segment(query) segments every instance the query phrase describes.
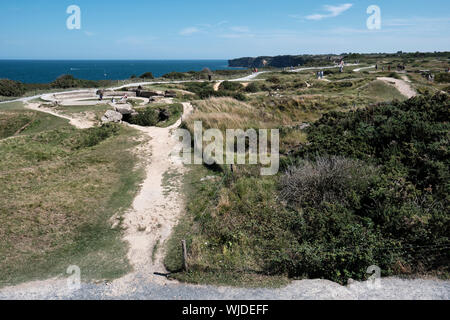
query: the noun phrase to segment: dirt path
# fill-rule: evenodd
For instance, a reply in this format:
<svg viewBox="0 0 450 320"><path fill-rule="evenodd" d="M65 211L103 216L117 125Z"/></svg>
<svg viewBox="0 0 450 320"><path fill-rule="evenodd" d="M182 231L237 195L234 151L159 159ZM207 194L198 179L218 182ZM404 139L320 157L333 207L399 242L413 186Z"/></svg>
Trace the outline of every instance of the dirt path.
<svg viewBox="0 0 450 320"><path fill-rule="evenodd" d="M183 202L176 189L177 181L165 181L171 185L170 189L164 187L164 174L168 178L179 175L183 172L183 165L179 157L173 156L172 152L179 143L171 132L181 124L181 119L171 127L165 128L132 126L147 135L150 139L147 146L151 151L151 160L146 169L146 178L139 193L135 199L132 208L125 216L125 222L127 229L125 239L130 243L129 258L136 270L147 270L151 273L156 272L165 272L163 264L163 250L157 250L152 261L152 252L156 245L162 249L183 209ZM192 111L191 103L183 103L184 109L183 117Z"/></svg>
<svg viewBox="0 0 450 320"><path fill-rule="evenodd" d="M221 81L218 81L215 83L213 87L214 91L218 91L220 86L224 81L220 80Z"/></svg>
<svg viewBox="0 0 450 320"><path fill-rule="evenodd" d="M358 68L353 70L353 72L360 72L361 70L365 70L375 68L377 67L374 65L371 66Z"/></svg>
<svg viewBox="0 0 450 320"><path fill-rule="evenodd" d="M135 271L111 283L111 295L119 295L125 292L132 292L138 277L144 277L155 283L164 284L168 283L167 279L153 273L166 273L163 261L165 254L165 245L178 221L184 209L184 201L178 190L181 183L181 177L184 171L184 166L179 156L172 153L179 143L173 134L173 130L179 127L182 120L180 119L173 125L167 128L131 126L145 134L149 141L138 150L140 154L148 157L146 167L146 177L130 209L125 214L123 223L126 230L124 238L129 244L128 258ZM183 118L193 111L191 103L183 103L184 110Z"/></svg>
<svg viewBox="0 0 450 320"><path fill-rule="evenodd" d="M411 98L417 95L416 91L415 91L407 81L393 78L389 77L379 77L376 79L386 82L386 83L394 86L400 93L408 98Z"/></svg>
<svg viewBox="0 0 450 320"><path fill-rule="evenodd" d="M90 128L94 126L94 122L81 117L79 117L75 118L60 114L49 108L42 107L40 103L30 103L26 101L24 103L24 107L31 110L47 113L60 118L64 119L69 120L70 124L74 126L79 129L85 129Z"/></svg>
<svg viewBox="0 0 450 320"><path fill-rule="evenodd" d="M321 70L328 69L339 68L339 65L336 65L332 66L327 66L309 67L305 67L292 70L287 71L289 72L294 72L294 73L311 70ZM345 64L344 67L353 66L359 65L357 64Z"/></svg>

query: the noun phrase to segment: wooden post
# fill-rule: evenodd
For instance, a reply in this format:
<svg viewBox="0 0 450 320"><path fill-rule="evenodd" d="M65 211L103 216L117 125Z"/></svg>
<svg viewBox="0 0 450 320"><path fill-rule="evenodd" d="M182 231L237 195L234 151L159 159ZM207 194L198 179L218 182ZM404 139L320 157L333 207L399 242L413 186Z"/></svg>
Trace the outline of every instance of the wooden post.
<svg viewBox="0 0 450 320"><path fill-rule="evenodd" d="M186 241L184 240L182 240L182 246L183 260L184 270L187 271L188 271L187 256Z"/></svg>

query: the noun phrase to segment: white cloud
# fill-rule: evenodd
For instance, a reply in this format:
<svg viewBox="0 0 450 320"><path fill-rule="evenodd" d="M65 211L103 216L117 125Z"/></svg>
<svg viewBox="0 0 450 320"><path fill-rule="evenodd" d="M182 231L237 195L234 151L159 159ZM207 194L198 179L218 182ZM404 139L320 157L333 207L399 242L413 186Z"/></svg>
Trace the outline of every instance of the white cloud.
<svg viewBox="0 0 450 320"><path fill-rule="evenodd" d="M307 16L306 15L306 19L311 20L321 20L327 18L336 17L340 15L351 8L353 4L348 3L340 5L336 6L328 5L323 6L324 10L328 13L324 14L315 14Z"/></svg>
<svg viewBox="0 0 450 320"><path fill-rule="evenodd" d="M232 27L229 29L235 32L242 33L249 33L250 31L250 29L248 27L244 26L233 26L235 27Z"/></svg>
<svg viewBox="0 0 450 320"><path fill-rule="evenodd" d="M220 38L231 39L237 39L248 38L252 38L256 36L254 34L246 33L229 33L227 34L223 34L219 35Z"/></svg>
<svg viewBox="0 0 450 320"><path fill-rule="evenodd" d="M187 28L186 28L180 31L180 35L187 36L197 33L201 31L199 28L195 27L189 27Z"/></svg>

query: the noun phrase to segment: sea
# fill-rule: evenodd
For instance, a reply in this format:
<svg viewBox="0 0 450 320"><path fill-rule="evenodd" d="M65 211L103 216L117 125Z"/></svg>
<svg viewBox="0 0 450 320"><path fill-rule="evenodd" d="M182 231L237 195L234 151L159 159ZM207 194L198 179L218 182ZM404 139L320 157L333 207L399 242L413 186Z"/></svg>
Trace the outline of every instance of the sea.
<svg viewBox="0 0 450 320"><path fill-rule="evenodd" d="M129 61L121 60L69 60L0 60L0 79L7 79L19 81L26 83L47 83L51 82L61 75L70 74L79 79L94 80L120 80L127 79L134 75L138 76L146 72L152 72L155 77L159 77L167 73L174 71L179 72L196 71L200 71L206 67L212 70L239 69L228 67L228 60L144 60Z"/></svg>

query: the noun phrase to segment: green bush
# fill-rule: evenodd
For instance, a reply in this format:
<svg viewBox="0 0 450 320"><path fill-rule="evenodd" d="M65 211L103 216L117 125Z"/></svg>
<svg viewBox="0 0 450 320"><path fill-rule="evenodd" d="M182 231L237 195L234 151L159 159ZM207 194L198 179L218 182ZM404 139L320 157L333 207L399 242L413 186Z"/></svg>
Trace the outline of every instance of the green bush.
<svg viewBox="0 0 450 320"><path fill-rule="evenodd" d="M246 95L241 92L237 92L234 90L229 90L222 88L217 91L214 90L210 83L203 82L203 83L194 82L185 84L188 91L195 93L200 99L207 99L213 97L232 97L238 100L242 101L246 101ZM236 88L235 84L232 82L228 82L231 83L224 86ZM238 84L241 88L242 88L242 84Z"/></svg>
<svg viewBox="0 0 450 320"><path fill-rule="evenodd" d="M142 110L138 110L138 115L131 117L129 121L132 125L133 124L141 126L155 126L159 121L159 113L156 109L149 107Z"/></svg>
<svg viewBox="0 0 450 320"><path fill-rule="evenodd" d="M185 73L177 72L169 72L171 73L164 74L162 77L166 79L177 80L185 79L185 78L189 77L189 74Z"/></svg>
<svg viewBox="0 0 450 320"><path fill-rule="evenodd" d="M254 82L250 82L252 83L249 83L247 87L245 89L246 92L251 93L255 93L260 91L260 88L258 84Z"/></svg>
<svg viewBox="0 0 450 320"><path fill-rule="evenodd" d="M76 79L74 76L70 75L63 75L59 77L54 81L50 83L50 87L53 88L61 89L76 88L95 88L103 86L109 85L113 82L109 80L98 81L88 80Z"/></svg>
<svg viewBox="0 0 450 320"><path fill-rule="evenodd" d="M25 93L25 89L24 85L20 82L6 79L0 79L0 96L15 97L21 96Z"/></svg>
<svg viewBox="0 0 450 320"><path fill-rule="evenodd" d="M280 78L279 78L275 76L270 76L270 77L266 79L266 81L271 83L278 84L281 82Z"/></svg>
<svg viewBox="0 0 450 320"><path fill-rule="evenodd" d="M54 88L61 88L65 89L66 88L70 88L77 87L78 85L78 83L76 79L71 75L62 75L52 82L51 85Z"/></svg>
<svg viewBox="0 0 450 320"><path fill-rule="evenodd" d="M435 81L439 83L450 83L450 73L440 73L435 76Z"/></svg>
<svg viewBox="0 0 450 320"><path fill-rule="evenodd" d="M147 72L139 76L139 78L144 79L154 79L154 77L152 73L153 72Z"/></svg>
<svg viewBox="0 0 450 320"><path fill-rule="evenodd" d="M219 87L219 90L233 91L237 91L242 90L243 87L241 83L228 81L223 81Z"/></svg>

